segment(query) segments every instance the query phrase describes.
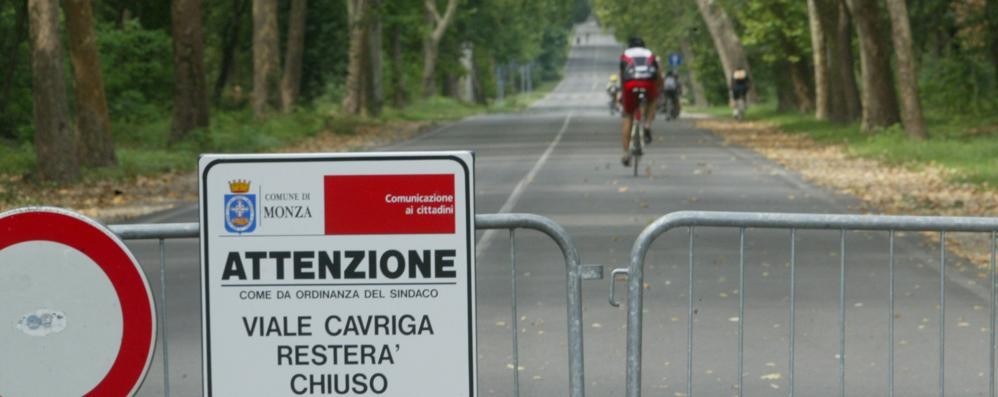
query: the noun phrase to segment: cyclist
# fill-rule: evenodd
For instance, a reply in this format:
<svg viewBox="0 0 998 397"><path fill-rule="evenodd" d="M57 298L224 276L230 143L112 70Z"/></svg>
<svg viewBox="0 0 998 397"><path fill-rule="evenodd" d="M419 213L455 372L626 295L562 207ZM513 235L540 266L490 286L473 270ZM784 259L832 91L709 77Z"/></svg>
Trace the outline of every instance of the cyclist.
<svg viewBox="0 0 998 397"><path fill-rule="evenodd" d="M667 116L668 119L673 119L678 118L680 102L679 100L682 88L679 79L679 77L675 71L671 70L666 73L663 86L666 104Z"/></svg>
<svg viewBox="0 0 998 397"><path fill-rule="evenodd" d="M651 133L650 128L654 115L655 103L658 96L658 88L662 86L662 72L657 58L650 50L646 48L643 40L637 37L633 37L628 40L628 47L620 57L619 67L621 79L623 83L621 101L623 108L622 138L624 154L622 160L623 166L629 166L631 161L630 144L630 131L633 121L633 116L638 104L638 96L631 91L642 87L646 92L646 106L641 110L645 142L651 142Z"/></svg>
<svg viewBox="0 0 998 397"><path fill-rule="evenodd" d="M732 72L731 89L733 101L733 113L735 118L740 120L744 115L746 103L746 97L750 88L750 81L747 70L743 67L738 67Z"/></svg>
<svg viewBox="0 0 998 397"><path fill-rule="evenodd" d="M620 89L617 74L611 74L608 82L606 87L606 91L609 97L610 97L609 102L610 111L611 115L615 114L617 107L618 97Z"/></svg>

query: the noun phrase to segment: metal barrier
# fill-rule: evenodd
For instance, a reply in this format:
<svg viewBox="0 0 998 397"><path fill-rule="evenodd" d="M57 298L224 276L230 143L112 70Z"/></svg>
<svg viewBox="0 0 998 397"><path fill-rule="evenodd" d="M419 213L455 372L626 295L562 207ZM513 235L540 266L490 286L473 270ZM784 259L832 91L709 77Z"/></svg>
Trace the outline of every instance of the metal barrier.
<svg viewBox="0 0 998 397"><path fill-rule="evenodd" d="M585 396L583 346L581 284L582 278L601 278L601 268L584 268L580 263L577 250L572 240L563 227L548 218L532 214L484 214L475 216L476 230L509 230L510 236L513 299L512 307L513 378L515 395L519 396L519 378L517 369L519 365L517 333L516 274L515 229L531 229L548 235L561 249L566 264L567 300L567 317L569 380L569 395L573 397L581 397ZM163 344L164 394L169 397L169 361L167 340L165 336L166 316L166 288L165 249L164 243L166 239L195 238L199 237L199 225L194 223L111 225L109 229L121 238L127 240L158 239L160 256L160 293L158 305L159 321Z"/></svg>
<svg viewBox="0 0 998 397"><path fill-rule="evenodd" d="M990 324L987 330L990 336L988 388L991 397L995 395L995 235L998 230L998 218L885 216L760 213L715 212L683 212L668 213L645 228L634 244L631 252L629 269L614 269L612 275L628 274L628 290L626 388L628 397L640 397L642 382L642 324L644 313L643 296L645 284L644 270L646 257L653 242L667 231L685 227L689 228L689 269L687 315L686 396L693 396L694 324L694 256L695 227L737 228L739 241L738 255L739 277L738 283L737 352L737 394L742 395L744 390L745 256L745 242L746 228L790 230L788 341L789 396L794 394L796 355L795 304L796 299L797 231L803 229L840 231L839 251L840 265L839 273L838 350L838 395L845 395L845 308L846 231L885 231L889 233L889 269L890 273L888 327L889 370L885 381L892 397L895 391L895 233L903 231L927 231L939 233L939 270L938 395L945 395L946 246L946 232L967 232L990 233ZM610 304L616 306L613 287L615 277L610 277Z"/></svg>

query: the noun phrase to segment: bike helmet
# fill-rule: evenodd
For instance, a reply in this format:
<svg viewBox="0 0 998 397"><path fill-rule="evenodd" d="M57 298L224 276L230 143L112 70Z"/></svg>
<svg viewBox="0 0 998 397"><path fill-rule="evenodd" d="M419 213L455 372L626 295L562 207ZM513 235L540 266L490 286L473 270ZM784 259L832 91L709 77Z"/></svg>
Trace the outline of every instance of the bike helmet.
<svg viewBox="0 0 998 397"><path fill-rule="evenodd" d="M610 76L610 80L611 82L615 82L619 79L618 78L617 74L611 74Z"/></svg>
<svg viewBox="0 0 998 397"><path fill-rule="evenodd" d="M628 46L629 48L640 47L645 47L645 42L639 37L633 36L635 37L630 37L628 40Z"/></svg>

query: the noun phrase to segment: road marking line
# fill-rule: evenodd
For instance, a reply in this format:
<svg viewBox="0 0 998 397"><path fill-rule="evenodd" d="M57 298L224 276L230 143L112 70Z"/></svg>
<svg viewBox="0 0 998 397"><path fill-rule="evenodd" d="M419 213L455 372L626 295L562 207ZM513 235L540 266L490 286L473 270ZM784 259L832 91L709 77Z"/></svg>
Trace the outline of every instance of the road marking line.
<svg viewBox="0 0 998 397"><path fill-rule="evenodd" d="M511 194L497 213L509 213L515 206L520 199L525 190L526 186L532 182L540 170L546 162L566 131L572 117L573 113L570 112L566 117L561 128L556 136L528 173L522 178L514 188ZM476 257L488 249L491 244L496 232L494 228L484 233L478 243L476 249Z"/></svg>

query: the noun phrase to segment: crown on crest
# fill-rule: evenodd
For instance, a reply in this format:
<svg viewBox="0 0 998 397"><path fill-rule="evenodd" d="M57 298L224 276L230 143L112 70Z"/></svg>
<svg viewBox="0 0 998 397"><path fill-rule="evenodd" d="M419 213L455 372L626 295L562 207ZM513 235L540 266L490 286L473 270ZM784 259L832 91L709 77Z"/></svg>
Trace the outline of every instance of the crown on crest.
<svg viewBox="0 0 998 397"><path fill-rule="evenodd" d="M230 192L238 194L249 192L250 188L250 182L247 180L235 180L229 181Z"/></svg>

